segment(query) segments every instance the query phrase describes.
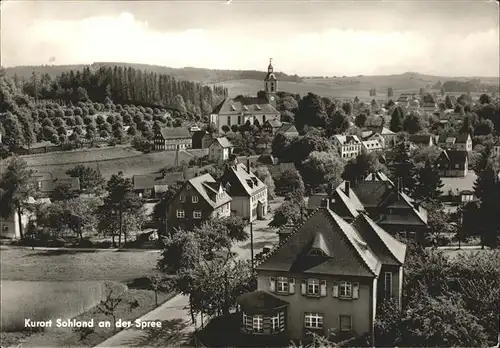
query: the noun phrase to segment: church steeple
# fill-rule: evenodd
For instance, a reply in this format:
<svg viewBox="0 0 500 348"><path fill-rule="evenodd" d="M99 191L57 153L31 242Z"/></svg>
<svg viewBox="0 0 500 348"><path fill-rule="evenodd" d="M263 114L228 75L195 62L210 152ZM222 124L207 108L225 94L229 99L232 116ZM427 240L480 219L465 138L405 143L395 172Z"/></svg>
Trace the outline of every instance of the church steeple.
<svg viewBox="0 0 500 348"><path fill-rule="evenodd" d="M264 81L265 85L264 87L265 94L267 98L270 102L274 102L275 101L275 97L274 96L277 90L278 84L278 82L274 73L274 69L272 63L272 58L270 58L270 60L268 68L268 72Z"/></svg>

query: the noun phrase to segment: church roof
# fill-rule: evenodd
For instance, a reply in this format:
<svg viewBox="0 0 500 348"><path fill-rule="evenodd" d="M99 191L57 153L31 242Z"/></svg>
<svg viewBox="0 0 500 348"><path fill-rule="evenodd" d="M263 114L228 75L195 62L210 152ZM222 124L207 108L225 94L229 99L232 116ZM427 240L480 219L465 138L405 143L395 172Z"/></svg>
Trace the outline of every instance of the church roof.
<svg viewBox="0 0 500 348"><path fill-rule="evenodd" d="M232 99L226 98L217 106L215 108L212 113L220 115L240 115L244 114L251 115L261 115L261 114L278 116L280 114L269 101L266 97L247 97L242 96Z"/></svg>

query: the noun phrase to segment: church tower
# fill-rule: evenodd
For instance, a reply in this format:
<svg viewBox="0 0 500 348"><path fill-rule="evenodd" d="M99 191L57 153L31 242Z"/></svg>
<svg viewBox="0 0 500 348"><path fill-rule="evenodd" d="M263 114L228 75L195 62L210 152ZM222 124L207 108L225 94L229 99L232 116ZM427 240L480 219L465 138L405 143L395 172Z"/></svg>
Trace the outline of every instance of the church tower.
<svg viewBox="0 0 500 348"><path fill-rule="evenodd" d="M268 68L268 72L264 81L265 86L264 87L265 95L269 102L274 103L275 101L275 95L277 91L278 86L278 82L273 71L272 58L270 58L270 62Z"/></svg>

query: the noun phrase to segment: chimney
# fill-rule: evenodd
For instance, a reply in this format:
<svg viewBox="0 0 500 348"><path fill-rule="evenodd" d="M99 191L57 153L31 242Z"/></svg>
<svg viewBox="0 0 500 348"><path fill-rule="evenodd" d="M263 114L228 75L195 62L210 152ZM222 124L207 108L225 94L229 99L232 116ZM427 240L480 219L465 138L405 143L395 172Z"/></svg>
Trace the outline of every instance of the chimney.
<svg viewBox="0 0 500 348"><path fill-rule="evenodd" d="M250 174L250 159L251 158L247 157L247 173Z"/></svg>
<svg viewBox="0 0 500 348"><path fill-rule="evenodd" d="M321 201L320 207L321 206L323 208L329 208L329 199L327 198L323 198Z"/></svg>
<svg viewBox="0 0 500 348"><path fill-rule="evenodd" d="M350 186L350 181L345 181L345 193L349 198Z"/></svg>

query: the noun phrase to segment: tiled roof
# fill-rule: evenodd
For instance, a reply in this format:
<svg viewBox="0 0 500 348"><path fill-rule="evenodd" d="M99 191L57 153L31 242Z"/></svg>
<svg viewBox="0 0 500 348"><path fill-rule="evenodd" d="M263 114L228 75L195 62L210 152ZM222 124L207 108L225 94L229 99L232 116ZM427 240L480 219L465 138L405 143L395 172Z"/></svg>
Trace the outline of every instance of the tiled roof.
<svg viewBox="0 0 500 348"><path fill-rule="evenodd" d="M464 164L468 158L468 154L467 151L461 150L443 150L439 156L436 161L440 161L445 160L451 164Z"/></svg>
<svg viewBox="0 0 500 348"><path fill-rule="evenodd" d="M255 269L266 270L296 272L319 274L350 275L357 276L373 277L379 273L381 264L358 232L352 226L326 207L321 207L314 212L303 224L299 226L277 247L270 252ZM312 247L318 243L327 250L327 256L313 256L308 253Z"/></svg>
<svg viewBox="0 0 500 348"><path fill-rule="evenodd" d="M279 128L277 132L280 133L293 133L297 132L297 130L295 126L291 123L283 123L281 127Z"/></svg>
<svg viewBox="0 0 500 348"><path fill-rule="evenodd" d="M334 135L334 137L340 144L345 145L350 144L348 143L360 144L360 142L359 138L355 135L341 135L338 134Z"/></svg>
<svg viewBox="0 0 500 348"><path fill-rule="evenodd" d="M215 141L223 148L229 148L233 147L233 146L229 140L225 137L220 137L215 139Z"/></svg>
<svg viewBox="0 0 500 348"><path fill-rule="evenodd" d="M267 123L273 128L278 128L282 126L282 122L278 119L272 119L265 122Z"/></svg>
<svg viewBox="0 0 500 348"><path fill-rule="evenodd" d="M212 208L216 208L221 206L231 201L233 199L222 189L222 185L215 180L210 174L204 174L188 180L188 182ZM222 197L218 201L216 198L218 193L222 193Z"/></svg>
<svg viewBox="0 0 500 348"><path fill-rule="evenodd" d="M378 133L382 135L393 135L397 134L393 132L389 129L385 127L381 126L367 126L369 127L365 127L366 131L370 131L374 133Z"/></svg>
<svg viewBox="0 0 500 348"><path fill-rule="evenodd" d="M255 114L259 115L263 114L268 115L279 115L279 113L269 102L267 98L249 97L242 97L233 99L226 98L213 110L212 114L225 115Z"/></svg>
<svg viewBox="0 0 500 348"><path fill-rule="evenodd" d="M250 171L250 173L247 172L247 167L242 163L237 163L234 165L228 165L224 174L223 177L224 184L229 183L230 187L229 193L231 196L236 195L232 192L238 192L238 195L243 193L248 196L252 196L255 192L267 186L256 176Z"/></svg>
<svg viewBox="0 0 500 348"><path fill-rule="evenodd" d="M186 138L190 138L192 137L190 132L187 128L183 127L165 127L160 129L160 133L164 139L171 139Z"/></svg>
<svg viewBox="0 0 500 348"><path fill-rule="evenodd" d="M80 181L78 177L55 178L53 179L37 179L35 176L33 179L37 184L37 189L42 192L49 193L53 191L56 187L61 186L67 186L73 190L80 190Z"/></svg>
<svg viewBox="0 0 500 348"><path fill-rule="evenodd" d="M454 144L465 144L469 138L469 134L467 133L458 134L456 133L442 133L438 138L438 142L441 143L445 143L450 138L454 138Z"/></svg>
<svg viewBox="0 0 500 348"><path fill-rule="evenodd" d="M184 181L184 172L174 172L172 173L165 173L165 175L158 173L142 175L133 175L132 179L135 190L152 189L155 185L171 185L179 181Z"/></svg>
<svg viewBox="0 0 500 348"><path fill-rule="evenodd" d="M365 140L367 141L362 141L363 146L368 149L382 149L382 146L378 140Z"/></svg>
<svg viewBox="0 0 500 348"><path fill-rule="evenodd" d="M380 171L376 171L378 172L368 174L366 178L365 179L366 181L370 181L374 180L377 181L386 181L393 185L395 184L387 176L387 175Z"/></svg>
<svg viewBox="0 0 500 348"><path fill-rule="evenodd" d="M414 143L417 144L428 144L432 141L432 137L431 135L423 134L414 134L409 136L409 140Z"/></svg>
<svg viewBox="0 0 500 348"><path fill-rule="evenodd" d="M379 226L370 218L366 214L362 213L356 219L353 223L353 225L363 238L371 247L374 253L383 264L396 265L400 265L404 264L406 252L406 245L396 239Z"/></svg>

